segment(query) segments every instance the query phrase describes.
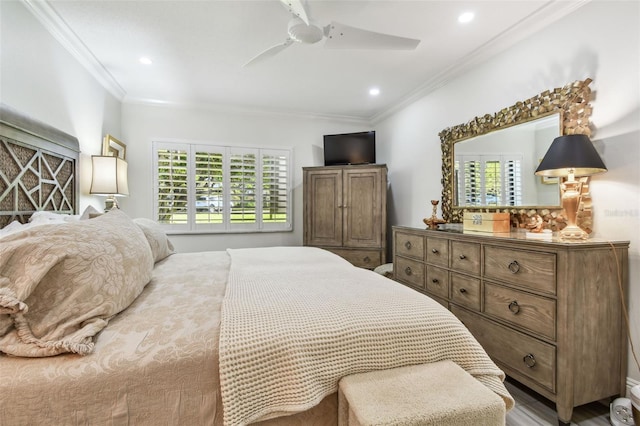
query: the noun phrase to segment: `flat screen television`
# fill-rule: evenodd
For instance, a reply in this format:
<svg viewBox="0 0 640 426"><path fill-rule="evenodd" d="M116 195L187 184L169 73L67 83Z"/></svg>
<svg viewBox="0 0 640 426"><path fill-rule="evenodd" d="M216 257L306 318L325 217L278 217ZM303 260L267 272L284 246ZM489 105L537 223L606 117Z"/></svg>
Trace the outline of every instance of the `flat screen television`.
<svg viewBox="0 0 640 426"><path fill-rule="evenodd" d="M324 166L336 165L359 164L374 164L376 160L375 155L375 131L361 132L344 134L324 135Z"/></svg>

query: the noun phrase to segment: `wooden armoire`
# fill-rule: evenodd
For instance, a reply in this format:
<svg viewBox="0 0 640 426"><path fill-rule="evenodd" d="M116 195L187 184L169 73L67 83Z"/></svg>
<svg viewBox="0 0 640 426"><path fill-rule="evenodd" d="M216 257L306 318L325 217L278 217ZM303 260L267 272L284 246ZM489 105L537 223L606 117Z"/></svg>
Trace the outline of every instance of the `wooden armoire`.
<svg viewBox="0 0 640 426"><path fill-rule="evenodd" d="M342 166L308 167L303 168L304 214L304 245L323 248L334 252L357 266L372 269L386 262L386 238L387 169L386 165L346 165Z"/></svg>

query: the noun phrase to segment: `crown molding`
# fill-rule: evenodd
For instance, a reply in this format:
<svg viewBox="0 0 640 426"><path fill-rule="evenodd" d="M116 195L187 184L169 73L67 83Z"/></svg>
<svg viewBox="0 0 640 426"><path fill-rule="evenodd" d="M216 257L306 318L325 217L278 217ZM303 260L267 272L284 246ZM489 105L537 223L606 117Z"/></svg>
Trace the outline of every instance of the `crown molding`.
<svg viewBox="0 0 640 426"><path fill-rule="evenodd" d="M165 101L138 98L134 98L127 96L123 102L124 104L171 108L180 109L193 109L224 113L231 113L239 115L281 118L298 118L312 120L316 120L339 121L367 125L371 124L370 120L366 117L308 112L302 111L280 110L246 106L225 104L198 103Z"/></svg>
<svg viewBox="0 0 640 426"><path fill-rule="evenodd" d="M244 114L298 117L310 119L339 120L343 121L374 124L379 122L447 84L459 76L488 60L513 45L514 38L520 41L590 2L592 0L578 0L572 1L552 0L520 21L423 83L389 108L368 117L306 112L267 110L252 107L186 104L178 102L161 102L145 99L130 98L116 80L50 5L46 0L20 0L43 25L102 86L121 102L126 103L179 108L189 107L211 109Z"/></svg>
<svg viewBox="0 0 640 426"><path fill-rule="evenodd" d="M126 92L115 79L92 53L88 48L70 28L67 24L49 4L46 0L20 0L27 8L68 52L108 91L117 99L121 101L125 98Z"/></svg>
<svg viewBox="0 0 640 426"><path fill-rule="evenodd" d="M370 117L370 121L375 124L449 83L457 77L467 72L514 45L513 40L521 41L539 31L545 27L585 5L592 0L578 0L574 1L552 0L532 13L493 38L426 81L408 94L401 100L389 108Z"/></svg>

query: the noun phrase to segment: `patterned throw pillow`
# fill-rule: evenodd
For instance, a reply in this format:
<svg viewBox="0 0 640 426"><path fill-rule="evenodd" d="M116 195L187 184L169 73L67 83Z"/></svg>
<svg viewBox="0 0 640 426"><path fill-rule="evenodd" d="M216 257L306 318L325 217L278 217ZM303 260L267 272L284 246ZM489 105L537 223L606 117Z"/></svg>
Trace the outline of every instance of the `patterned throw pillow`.
<svg viewBox="0 0 640 426"><path fill-rule="evenodd" d="M69 352L85 355L93 351L93 337L106 326L110 318L130 305L150 281L154 260L145 235L135 223L120 210L114 210L93 219L75 221L63 224L37 226L5 237L0 245L0 352L16 356L40 357Z"/></svg>

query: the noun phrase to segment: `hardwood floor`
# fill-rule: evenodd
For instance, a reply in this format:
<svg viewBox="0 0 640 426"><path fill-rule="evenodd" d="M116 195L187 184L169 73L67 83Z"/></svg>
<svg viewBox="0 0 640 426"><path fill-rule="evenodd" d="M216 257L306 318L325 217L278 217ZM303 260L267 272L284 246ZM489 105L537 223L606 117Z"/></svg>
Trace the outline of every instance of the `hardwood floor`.
<svg viewBox="0 0 640 426"><path fill-rule="evenodd" d="M558 426L557 414L555 410L555 404L545 398L514 381L507 379L506 384L507 389L515 399L516 405L511 411L507 413L506 426ZM574 410L572 418L571 426L609 426L609 407L601 403L597 402L578 407Z"/></svg>

